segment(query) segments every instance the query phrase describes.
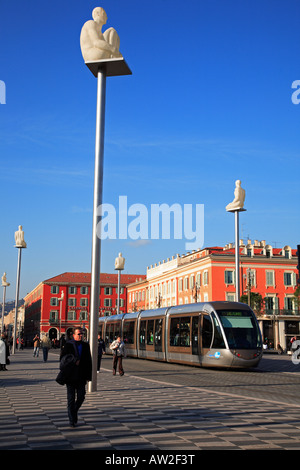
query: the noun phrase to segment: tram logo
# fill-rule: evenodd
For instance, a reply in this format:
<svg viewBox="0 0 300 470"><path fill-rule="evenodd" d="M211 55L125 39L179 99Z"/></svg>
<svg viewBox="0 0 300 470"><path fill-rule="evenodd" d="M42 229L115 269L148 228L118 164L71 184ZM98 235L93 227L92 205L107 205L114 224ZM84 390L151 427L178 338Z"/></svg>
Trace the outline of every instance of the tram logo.
<svg viewBox="0 0 300 470"><path fill-rule="evenodd" d="M103 204L98 207L97 214L100 218L97 228L97 235L101 240L110 239L152 240L163 239L169 240L172 238L190 240L184 244L187 250L201 249L204 243L204 204L196 204L193 208L193 204L186 204L182 205L175 203L170 206L167 204L151 204L150 211L144 204L136 203L128 207L127 196L119 196L119 206L117 210L112 204Z"/></svg>
<svg viewBox="0 0 300 470"><path fill-rule="evenodd" d="M298 365L300 362L300 340L295 340L292 344L292 349L293 353L292 354L292 360L293 364Z"/></svg>

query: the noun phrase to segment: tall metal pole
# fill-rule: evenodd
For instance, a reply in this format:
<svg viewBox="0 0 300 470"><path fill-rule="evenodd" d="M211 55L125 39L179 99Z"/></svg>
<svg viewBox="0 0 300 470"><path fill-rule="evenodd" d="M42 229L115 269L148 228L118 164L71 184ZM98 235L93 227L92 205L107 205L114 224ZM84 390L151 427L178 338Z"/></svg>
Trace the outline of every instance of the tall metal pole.
<svg viewBox="0 0 300 470"><path fill-rule="evenodd" d="M236 302L240 302L240 272L239 265L240 267L239 258L239 212L237 209L235 212L235 262L236 282Z"/></svg>
<svg viewBox="0 0 300 470"><path fill-rule="evenodd" d="M18 246L18 263L17 274L16 287L15 308L14 328L13 333L13 337L12 354L14 354L16 349L16 345L17 325L18 312L19 292L20 282L21 262L21 256L22 248Z"/></svg>
<svg viewBox="0 0 300 470"><path fill-rule="evenodd" d="M120 312L120 280L121 272L122 271L118 270L118 299L117 310L117 314L121 313Z"/></svg>
<svg viewBox="0 0 300 470"><path fill-rule="evenodd" d="M94 193L93 216L92 249L91 282L91 295L90 318L90 346L92 358L92 379L88 384L88 391L92 392L97 390L97 343L99 316L100 275L101 243L101 238L97 234L97 225L101 219L98 213L99 207L102 203L103 183L104 138L105 130L105 109L106 87L106 73L104 68L99 68L97 78L97 97L96 120L95 158Z"/></svg>
<svg viewBox="0 0 300 470"><path fill-rule="evenodd" d="M4 321L5 307L6 291L6 286L4 286L3 292L3 296L2 313L2 320L1 333L3 333L4 329Z"/></svg>

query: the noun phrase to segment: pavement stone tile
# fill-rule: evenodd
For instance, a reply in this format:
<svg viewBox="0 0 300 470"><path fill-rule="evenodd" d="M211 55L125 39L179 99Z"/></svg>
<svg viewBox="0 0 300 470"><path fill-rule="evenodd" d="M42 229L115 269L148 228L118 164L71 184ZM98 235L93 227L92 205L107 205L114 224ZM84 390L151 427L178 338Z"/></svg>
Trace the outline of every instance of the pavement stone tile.
<svg viewBox="0 0 300 470"><path fill-rule="evenodd" d="M127 373L122 378L117 376L111 381L111 370L103 370L98 376L99 391L88 395L79 413L78 427L70 428L67 417L66 400L66 389L54 382L58 371L58 356L50 352L48 363L43 363L40 358L32 358L32 351L25 350L16 354L11 363L5 377L0 383L0 449L66 450L75 449L118 451L149 450L179 451L198 450L247 450L252 449L287 450L300 448L300 409L287 404L273 403L257 399L251 401L245 396L227 396L222 393L209 392L203 388L195 387L193 377L188 385L159 383L155 374L137 377L134 373ZM159 372L161 365L157 364L153 368ZM203 371L207 376L211 376L209 371ZM178 366L170 365L170 370ZM228 382L228 392L232 391Z"/></svg>

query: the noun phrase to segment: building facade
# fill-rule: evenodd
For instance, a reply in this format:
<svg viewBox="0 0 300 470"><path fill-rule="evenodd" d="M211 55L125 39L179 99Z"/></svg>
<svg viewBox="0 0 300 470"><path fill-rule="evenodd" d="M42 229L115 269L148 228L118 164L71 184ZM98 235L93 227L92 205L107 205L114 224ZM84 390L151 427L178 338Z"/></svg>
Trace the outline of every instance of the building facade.
<svg viewBox="0 0 300 470"><path fill-rule="evenodd" d="M24 337L25 341L30 342L36 333L43 335L48 333L51 340L57 340L63 335L67 336L69 331L75 326L80 325L85 331L85 336L88 336L90 307L91 273L77 273L67 272L43 281L25 296L25 310ZM100 273L100 299L99 316L109 315L117 313L118 293L118 274L112 274ZM120 279L120 313L127 311L127 285L146 277L139 275L121 274Z"/></svg>
<svg viewBox="0 0 300 470"><path fill-rule="evenodd" d="M235 301L235 248L231 243L223 247L210 247L175 257L148 267L146 279L128 286L128 311L133 311L198 302L215 301ZM253 241L249 240L245 243L239 240L241 296L245 294L246 300L256 299L256 303L252 306L259 320L263 337L268 339L268 343L276 346L279 342L283 348L287 347L290 337L300 335L299 324L299 307L295 294L298 276L296 251L289 246L281 248L274 248L263 241Z"/></svg>

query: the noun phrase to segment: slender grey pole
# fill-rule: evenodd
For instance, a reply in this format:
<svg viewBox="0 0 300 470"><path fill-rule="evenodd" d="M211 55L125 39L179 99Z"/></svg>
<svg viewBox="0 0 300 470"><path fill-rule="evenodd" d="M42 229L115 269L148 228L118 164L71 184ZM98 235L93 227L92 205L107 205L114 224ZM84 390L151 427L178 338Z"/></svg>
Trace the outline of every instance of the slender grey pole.
<svg viewBox="0 0 300 470"><path fill-rule="evenodd" d="M118 298L117 313L118 315L120 312L120 280L121 270L118 270Z"/></svg>
<svg viewBox="0 0 300 470"><path fill-rule="evenodd" d="M235 262L236 282L236 302L240 302L240 283L239 256L239 212L237 209L235 212Z"/></svg>
<svg viewBox="0 0 300 470"><path fill-rule="evenodd" d="M97 225L100 220L98 213L99 207L102 203L103 181L104 140L105 124L105 108L106 86L106 72L102 69L98 69L97 84L97 100L96 123L95 156L94 194L93 217L92 248L91 283L90 327L90 346L92 358L92 379L88 384L88 391L92 392L97 390L97 344L99 315L100 274L101 238L97 234Z"/></svg>
<svg viewBox="0 0 300 470"><path fill-rule="evenodd" d="M15 309L14 328L13 333L13 337L12 354L14 354L16 349L16 343L17 327L18 311L19 293L20 281L21 261L21 255L22 249L20 246L18 249L18 262L17 275L16 288Z"/></svg>
<svg viewBox="0 0 300 470"><path fill-rule="evenodd" d="M3 297L2 314L2 322L1 333L3 333L4 329L4 321L5 307L6 291L6 286L4 286L3 291Z"/></svg>

